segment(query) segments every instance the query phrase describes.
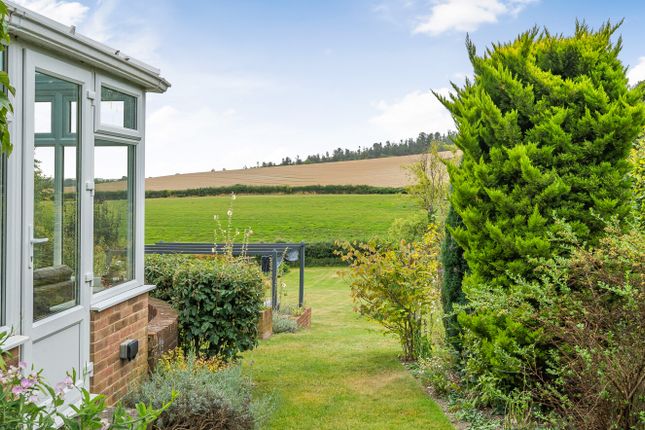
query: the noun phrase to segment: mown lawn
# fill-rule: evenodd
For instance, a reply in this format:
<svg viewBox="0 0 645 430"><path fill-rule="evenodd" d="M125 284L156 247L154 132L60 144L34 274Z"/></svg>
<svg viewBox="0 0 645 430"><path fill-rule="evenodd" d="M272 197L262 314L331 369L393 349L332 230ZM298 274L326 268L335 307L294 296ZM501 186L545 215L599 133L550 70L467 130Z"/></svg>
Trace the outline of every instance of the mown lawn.
<svg viewBox="0 0 645 430"><path fill-rule="evenodd" d="M262 342L256 350L246 354L243 361L245 370L252 376L259 392L275 394L277 407L268 428L277 429L449 429L453 428L437 406L425 393L421 385L406 371L397 358L399 347L394 338L385 336L378 326L359 317L353 312L347 281L337 275L338 268L309 268L306 272L306 303L313 308L312 329L290 334L280 334ZM297 300L297 271L293 270L285 277L288 287L287 303Z"/></svg>
<svg viewBox="0 0 645 430"><path fill-rule="evenodd" d="M234 202L233 226L241 230L250 227L254 232L251 241L256 242L281 240L299 242L333 241L337 239L351 240L355 239L364 240L376 235L384 235L394 219L408 216L418 210L411 199L404 195L240 195ZM217 215L224 220L231 201L230 197L190 197L186 198L146 199L146 224L145 243L154 243L158 241L186 241L213 242L216 225L213 216Z"/></svg>

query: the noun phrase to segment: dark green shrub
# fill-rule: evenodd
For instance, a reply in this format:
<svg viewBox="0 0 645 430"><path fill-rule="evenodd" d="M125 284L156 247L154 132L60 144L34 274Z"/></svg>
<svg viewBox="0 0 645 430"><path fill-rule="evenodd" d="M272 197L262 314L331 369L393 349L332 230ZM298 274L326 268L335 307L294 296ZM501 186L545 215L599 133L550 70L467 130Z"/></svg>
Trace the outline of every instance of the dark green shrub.
<svg viewBox="0 0 645 430"><path fill-rule="evenodd" d="M246 185L238 184L233 186L214 187L194 188L182 190L150 190L146 191L146 198L190 197L199 196L226 196L232 193L239 194L260 194L264 195L269 194L402 194L406 192L405 188L399 187L378 187L367 185L311 185L307 186L269 185ZM96 191L97 198L108 200L123 199L127 197L124 191Z"/></svg>
<svg viewBox="0 0 645 430"><path fill-rule="evenodd" d="M144 276L145 282L150 285L154 285L157 287L150 293L155 297L162 300L170 302L172 298L173 288L173 280L175 273L179 267L187 262L192 257L185 255L178 254L172 255L153 255L145 255Z"/></svg>
<svg viewBox="0 0 645 430"><path fill-rule="evenodd" d="M309 267L341 266L346 265L336 253L340 248L333 242L316 242L306 244L305 257L306 265Z"/></svg>
<svg viewBox="0 0 645 430"><path fill-rule="evenodd" d="M170 407L162 413L154 428L162 430L220 429L225 430L248 430L261 428L271 412L271 401L267 398L253 399L251 381L243 376L240 368L236 366L217 370L190 354L179 360L162 361L156 368L153 374L134 391L128 394L125 404L132 405L143 400L150 405L163 405L169 401L173 390L178 394Z"/></svg>
<svg viewBox="0 0 645 430"><path fill-rule="evenodd" d="M450 207L446 220L446 233L442 244L441 259L443 269L442 288L441 296L444 315L443 321L446 333L447 340L457 351L461 350L460 329L455 310L453 308L455 304L463 304L465 301L462 285L463 278L467 271L468 267L463 255L463 250L452 236L450 230L464 225L454 208Z"/></svg>
<svg viewBox="0 0 645 430"><path fill-rule="evenodd" d="M624 67L618 57L622 44L610 41L618 27L607 24L594 32L583 24L577 24L575 33L571 38L532 29L509 43L495 45L482 56L477 56L474 45L468 39L467 46L475 77L448 100L442 99L456 121L459 133L453 141L464 152L461 165L448 165L453 189L451 201L464 226L450 229L453 236L462 249L470 271L464 279L463 290L468 300L481 289L490 288L503 294L516 277L534 278L535 259L567 253L558 243L548 240L558 229L555 219L564 218L581 240L595 244L603 234L602 218L625 219L631 209L628 152L645 124L642 88L629 89ZM467 356L477 360L470 368L476 380L494 381L493 385L505 390L520 386L526 380L521 367L524 349L535 349L538 363L543 346L533 344L538 335L523 327L512 316L514 309L495 315L484 305L459 316L459 322L468 334Z"/></svg>
<svg viewBox="0 0 645 430"><path fill-rule="evenodd" d="M146 282L157 285L154 296L167 301L177 310L179 318L180 342L184 348L198 350L209 355L221 355L234 358L239 352L254 348L257 342L257 325L263 305L263 278L258 266L243 259L225 258L202 258L179 255L146 256Z"/></svg>
<svg viewBox="0 0 645 430"><path fill-rule="evenodd" d="M257 266L238 259L192 259L178 267L173 279L174 284L171 302L178 312L181 343L185 346L212 355L222 355L233 358L240 352L256 347L258 334L257 329L260 312L263 307L263 281L261 273Z"/></svg>

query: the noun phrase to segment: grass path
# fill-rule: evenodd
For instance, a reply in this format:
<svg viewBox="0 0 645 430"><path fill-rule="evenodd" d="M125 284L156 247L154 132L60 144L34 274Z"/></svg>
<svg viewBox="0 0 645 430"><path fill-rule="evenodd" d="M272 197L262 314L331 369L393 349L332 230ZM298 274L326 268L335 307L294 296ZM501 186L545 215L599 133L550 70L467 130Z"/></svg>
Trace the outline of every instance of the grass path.
<svg viewBox="0 0 645 430"><path fill-rule="evenodd" d="M306 303L313 308L312 328L295 334L280 334L262 342L256 350L246 354L243 361L245 369L252 376L260 391L275 394L277 401L277 409L272 418L269 429L449 429L453 428L437 406L424 392L421 386L398 361L399 345L395 339L384 336L378 326L359 317L353 312L347 281L339 277L333 268L309 268L306 273ZM297 298L297 271L293 270L285 279L289 288L289 302Z"/></svg>

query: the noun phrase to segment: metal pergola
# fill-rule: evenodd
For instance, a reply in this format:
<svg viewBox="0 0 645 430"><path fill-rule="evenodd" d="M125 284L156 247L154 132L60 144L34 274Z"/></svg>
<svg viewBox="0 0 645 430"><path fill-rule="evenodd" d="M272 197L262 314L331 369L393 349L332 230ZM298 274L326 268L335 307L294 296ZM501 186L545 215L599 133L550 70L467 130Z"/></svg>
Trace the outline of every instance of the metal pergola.
<svg viewBox="0 0 645 430"><path fill-rule="evenodd" d="M257 256L270 258L272 279L271 300L272 309L278 310L280 305L277 283L278 268L283 258L288 262L299 261L299 295L298 304L301 308L304 304L304 279L305 257L305 243L264 243L242 244L237 243L228 245L224 244L198 243L172 242L159 242L149 245L145 245L145 254L181 254L204 255L215 255L230 252L235 256Z"/></svg>

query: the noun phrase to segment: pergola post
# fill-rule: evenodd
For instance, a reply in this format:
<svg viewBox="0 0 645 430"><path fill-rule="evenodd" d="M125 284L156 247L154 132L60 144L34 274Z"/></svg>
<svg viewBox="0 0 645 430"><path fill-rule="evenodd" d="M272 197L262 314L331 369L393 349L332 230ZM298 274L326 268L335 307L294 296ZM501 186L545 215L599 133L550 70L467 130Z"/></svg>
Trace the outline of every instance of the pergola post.
<svg viewBox="0 0 645 430"><path fill-rule="evenodd" d="M277 279L278 263L277 259L278 257L278 253L276 249L274 249L272 255L272 302L271 300L273 310L278 310L279 308L278 298Z"/></svg>
<svg viewBox="0 0 645 430"><path fill-rule="evenodd" d="M298 305L301 309L304 305L304 280L305 258L305 243L301 242L299 250L300 271L299 282L299 298Z"/></svg>

